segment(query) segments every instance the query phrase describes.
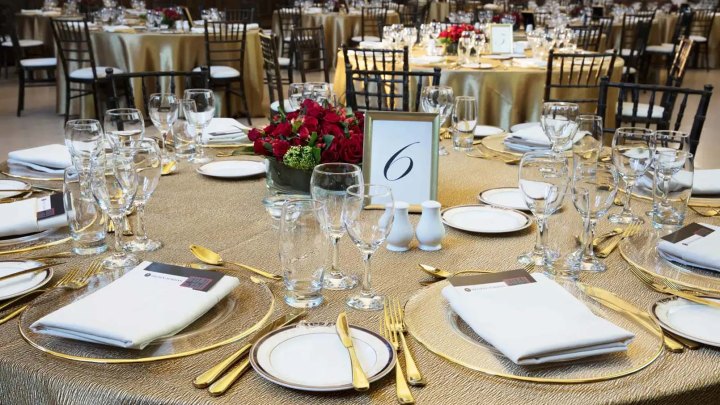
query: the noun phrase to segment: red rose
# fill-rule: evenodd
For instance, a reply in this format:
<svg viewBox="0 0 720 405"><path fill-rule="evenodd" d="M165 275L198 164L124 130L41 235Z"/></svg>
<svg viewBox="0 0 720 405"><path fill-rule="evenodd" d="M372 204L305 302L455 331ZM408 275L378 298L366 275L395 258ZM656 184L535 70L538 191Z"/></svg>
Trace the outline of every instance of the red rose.
<svg viewBox="0 0 720 405"><path fill-rule="evenodd" d="M287 141L283 140L275 140L272 144L273 154L276 158L277 160L282 161L282 160L288 149L289 149L291 145Z"/></svg>
<svg viewBox="0 0 720 405"><path fill-rule="evenodd" d="M253 128L249 131L248 136L248 138L249 140L254 142L261 137L262 137L263 133L259 130L255 128Z"/></svg>
<svg viewBox="0 0 720 405"><path fill-rule="evenodd" d="M335 135L333 136L339 137L344 136L344 131L336 124L324 123L321 127L319 133L322 135Z"/></svg>
<svg viewBox="0 0 720 405"><path fill-rule="evenodd" d="M259 138L254 141L253 147L255 155L267 155L267 151L264 145L265 144L265 140Z"/></svg>
<svg viewBox="0 0 720 405"><path fill-rule="evenodd" d="M298 117L301 111L297 110L286 114L286 119L288 120L292 120Z"/></svg>
<svg viewBox="0 0 720 405"><path fill-rule="evenodd" d="M325 113L324 117L324 121L328 123L337 123L341 121L341 117L336 113L333 111L329 111Z"/></svg>
<svg viewBox="0 0 720 405"><path fill-rule="evenodd" d="M298 138L304 141L307 141L309 138L311 131L305 126L303 126L298 129Z"/></svg>
<svg viewBox="0 0 720 405"><path fill-rule="evenodd" d="M306 127L310 132L314 132L317 131L317 130L319 123L317 118L308 116L303 118L303 127Z"/></svg>
<svg viewBox="0 0 720 405"><path fill-rule="evenodd" d="M362 161L363 153L363 137L359 136L353 136L344 140L341 151L341 156L342 160L348 163L358 163Z"/></svg>
<svg viewBox="0 0 720 405"><path fill-rule="evenodd" d="M340 161L340 152L342 145L343 137L335 137L332 141L330 145L327 149L322 151L321 156L321 163L332 163Z"/></svg>
<svg viewBox="0 0 720 405"><path fill-rule="evenodd" d="M291 135L292 133L292 125L288 122L282 122L278 124L272 132L271 135L277 137L287 137Z"/></svg>

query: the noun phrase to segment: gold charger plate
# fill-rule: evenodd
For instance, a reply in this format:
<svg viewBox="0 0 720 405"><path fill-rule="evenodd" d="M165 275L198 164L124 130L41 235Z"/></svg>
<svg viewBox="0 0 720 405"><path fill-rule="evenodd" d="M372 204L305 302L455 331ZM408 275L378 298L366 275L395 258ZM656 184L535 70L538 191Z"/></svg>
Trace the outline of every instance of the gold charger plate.
<svg viewBox="0 0 720 405"><path fill-rule="evenodd" d="M493 135L482 138L481 145L492 151L505 155L521 158L525 152L514 151L506 147L503 141L508 134L509 133L504 133L506 134ZM565 156L572 157L572 149L565 152ZM551 150L548 146L547 151Z"/></svg>
<svg viewBox="0 0 720 405"><path fill-rule="evenodd" d="M569 362L551 363L533 366L518 366L473 332L451 309L441 293L442 288L450 284L446 280L422 289L407 301L405 309L406 316L405 321L411 335L432 352L456 364L490 375L516 380L543 383L570 384L595 382L619 378L642 370L658 358L663 350L663 341L657 334L649 331L634 320L594 303L589 305L592 311L613 323L635 334L635 339L629 344L627 352L604 355ZM480 308L477 310L493 310L490 308Z"/></svg>
<svg viewBox="0 0 720 405"><path fill-rule="evenodd" d="M65 359L86 362L111 364L148 362L189 356L232 343L244 338L262 326L273 312L275 304L274 296L265 283L255 283L248 277L235 273L231 274L240 279L240 285L204 315L179 333L170 337L158 339L142 350L128 349L61 338L35 333L30 328L31 324L51 312L98 290L119 277L120 273L108 272L92 278L88 286L79 290L58 289L47 292L32 302L21 316L18 324L21 335L30 345L46 353Z"/></svg>

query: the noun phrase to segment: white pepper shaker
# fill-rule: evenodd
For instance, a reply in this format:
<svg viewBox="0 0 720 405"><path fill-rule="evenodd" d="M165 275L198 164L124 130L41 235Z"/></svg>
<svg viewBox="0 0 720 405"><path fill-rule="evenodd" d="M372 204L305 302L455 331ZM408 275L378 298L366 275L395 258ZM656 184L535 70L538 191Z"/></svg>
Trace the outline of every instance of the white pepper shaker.
<svg viewBox="0 0 720 405"><path fill-rule="evenodd" d="M426 251L436 251L442 248L441 243L445 235L445 229L440 216L440 211L441 205L438 201L429 200L422 203L422 214L416 230L416 236L419 242L419 249Z"/></svg>
<svg viewBox="0 0 720 405"><path fill-rule="evenodd" d="M414 236L413 226L410 221L408 212L409 206L408 202L398 201L395 202L394 219L390 233L386 240L386 248L391 251L400 252L409 250L409 246Z"/></svg>

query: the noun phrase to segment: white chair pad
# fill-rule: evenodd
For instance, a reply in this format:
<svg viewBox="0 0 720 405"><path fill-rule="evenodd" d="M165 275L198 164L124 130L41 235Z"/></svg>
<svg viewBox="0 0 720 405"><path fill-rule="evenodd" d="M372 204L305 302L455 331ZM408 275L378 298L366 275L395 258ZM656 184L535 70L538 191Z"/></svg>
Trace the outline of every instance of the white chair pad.
<svg viewBox="0 0 720 405"><path fill-rule="evenodd" d="M654 53L669 54L673 53L673 48L674 48L673 44L665 43L661 45L650 45L646 47L646 52Z"/></svg>
<svg viewBox="0 0 720 405"><path fill-rule="evenodd" d="M695 35L691 35L690 34L689 39L697 43L702 43L707 42L707 38L703 36Z"/></svg>
<svg viewBox="0 0 720 405"><path fill-rule="evenodd" d="M57 66L57 58L31 58L29 59L22 59L20 62L21 65L25 67L52 67Z"/></svg>
<svg viewBox="0 0 720 405"><path fill-rule="evenodd" d="M637 108L637 112L636 116L640 118L647 118L649 108L649 104L643 103L638 103ZM634 115L633 110L634 106L632 102L623 102L621 114L626 117L630 117ZM664 107L657 105L653 105L652 113L651 118L655 118L659 119L662 118L664 111Z"/></svg>
<svg viewBox="0 0 720 405"><path fill-rule="evenodd" d="M75 79L88 80L93 79L93 74L91 66L86 68L79 69L70 73L70 77ZM125 73L120 69L114 67L96 66L96 74L98 79L106 78L106 74L105 70L108 68L112 68L114 73Z"/></svg>
<svg viewBox="0 0 720 405"><path fill-rule="evenodd" d="M620 55L621 54L623 56L630 56L632 52L632 50L630 49L621 49Z"/></svg>
<svg viewBox="0 0 720 405"><path fill-rule="evenodd" d="M283 104L284 106L284 111L287 113L295 111L295 109L291 107L289 100L284 100ZM277 100L272 103L271 103L270 107L271 111L275 112L275 113L279 112L279 101Z"/></svg>
<svg viewBox="0 0 720 405"><path fill-rule="evenodd" d="M628 70L630 74L634 74L638 71L635 68L631 67L624 67L623 69L623 73L628 73Z"/></svg>
<svg viewBox="0 0 720 405"><path fill-rule="evenodd" d="M291 62L290 58L284 57L278 57L278 61L279 65L285 67L290 66L290 62Z"/></svg>
<svg viewBox="0 0 720 405"><path fill-rule="evenodd" d="M240 76L240 72L232 67L226 66L210 66L210 77L216 79L222 79L238 77ZM199 72L201 71L201 67L197 67L192 71Z"/></svg>
<svg viewBox="0 0 720 405"><path fill-rule="evenodd" d="M43 45L43 41L39 40L26 39L22 39L18 41L20 47L32 47L39 46ZM11 41L9 40L5 40L7 41L2 42L1 46L4 47L11 47L13 46Z"/></svg>
<svg viewBox="0 0 720 405"><path fill-rule="evenodd" d="M365 35L364 40L362 36L355 36L351 38L351 41L356 42L360 42L364 41L369 42L379 42L382 40L378 37L374 36L369 36Z"/></svg>

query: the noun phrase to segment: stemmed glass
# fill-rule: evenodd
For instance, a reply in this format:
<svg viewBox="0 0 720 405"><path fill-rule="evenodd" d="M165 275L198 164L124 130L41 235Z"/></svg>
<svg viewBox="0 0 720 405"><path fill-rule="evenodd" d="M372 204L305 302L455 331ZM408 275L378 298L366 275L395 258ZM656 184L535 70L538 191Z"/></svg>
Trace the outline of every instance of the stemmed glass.
<svg viewBox="0 0 720 405"><path fill-rule="evenodd" d="M573 276L577 277L577 271L601 272L606 270L606 265L595 257L593 246L594 232L597 221L607 214L613 203L617 192L618 175L617 170L612 164L608 163L589 162L575 161L572 183L572 195L574 206L582 216L583 224L582 247L569 256L568 265L573 271Z"/></svg>
<svg viewBox="0 0 720 405"><path fill-rule="evenodd" d="M544 102L541 118L541 126L545 134L552 144L552 151L556 153L562 153L573 139L577 131L577 124L575 121L579 111L579 107L576 103L558 102Z"/></svg>
<svg viewBox="0 0 720 405"><path fill-rule="evenodd" d="M472 150L474 135L474 131L477 124L477 102L475 97L467 96L457 96L455 100L452 112L453 134L453 146L455 150L468 152Z"/></svg>
<svg viewBox="0 0 720 405"><path fill-rule="evenodd" d="M421 107L424 112L440 114L440 126L442 127L452 112L453 102L453 89L448 86L427 86L422 89L421 98ZM447 151L442 144L439 148L439 155L448 155Z"/></svg>
<svg viewBox="0 0 720 405"><path fill-rule="evenodd" d="M364 271L359 294L352 295L346 302L348 306L355 309L369 311L381 310L384 305L384 297L373 291L370 277L371 257L387 238L394 218L394 201L391 189L387 186L371 184L349 186L342 208L342 221L351 239L363 255ZM365 210L365 205L380 205L386 207L385 213L381 210Z"/></svg>
<svg viewBox="0 0 720 405"><path fill-rule="evenodd" d="M72 158L74 165L79 173L86 171L89 167L91 159L95 157L100 153L104 151L103 134L102 126L98 120L92 119L69 120L65 125L65 144Z"/></svg>
<svg viewBox="0 0 720 405"><path fill-rule="evenodd" d="M138 109L132 108L119 108L106 111L104 121L104 128L106 136L113 148L118 144L125 141L135 141L143 139L145 130L143 115Z"/></svg>
<svg viewBox="0 0 720 405"><path fill-rule="evenodd" d="M481 56L485 51L486 43L486 39L485 34L481 33L475 33L474 38L473 44L473 48L475 51L475 59L479 64Z"/></svg>
<svg viewBox="0 0 720 405"><path fill-rule="evenodd" d="M656 136L654 131L648 128L632 127L617 128L612 141L612 155L613 161L625 185L625 199L621 213L612 214L609 218L610 222L621 224L629 224L633 222L643 222L643 219L633 213L630 206L632 193L637 179L645 174L651 165L655 151Z"/></svg>
<svg viewBox="0 0 720 405"><path fill-rule="evenodd" d="M188 89L184 91L183 110L186 118L190 124L194 126L196 135L196 148L195 155L191 160L197 164L203 164L212 161L211 157L206 155L203 146L203 133L205 129L210 123L215 113L215 99L213 91L208 89ZM188 102L193 100L193 103Z"/></svg>
<svg viewBox="0 0 720 405"><path fill-rule="evenodd" d="M474 43L474 31L463 31L460 38L458 42L458 57L457 64L462 65L470 62L470 57Z"/></svg>
<svg viewBox="0 0 720 405"><path fill-rule="evenodd" d="M162 242L148 239L145 228L145 206L156 188L162 171L161 155L161 151L157 143L152 138L139 141L131 142L125 142L117 146L117 153L132 161L136 170L138 179L138 185L133 204L135 206L137 214L137 225L135 235L133 239L125 244L125 250L133 252L154 251L162 247Z"/></svg>
<svg viewBox="0 0 720 405"><path fill-rule="evenodd" d="M136 266L140 262L135 255L126 253L123 248L121 239L122 231L122 220L132 205L138 186L138 178L133 161L123 154L116 152L109 154L102 154L93 160L91 168L91 178L90 182L92 193L102 210L110 217L116 230L114 234L114 253L103 260L103 266L112 269L124 269Z"/></svg>
<svg viewBox="0 0 720 405"><path fill-rule="evenodd" d="M179 106L179 100L173 93L155 93L150 95L148 102L148 107L150 118L154 126L160 133L160 137L158 143L162 153L162 161L163 165L172 164L176 162L174 149L169 145L173 143L171 133L174 123L178 120ZM170 171L173 172L177 170L177 165L173 165Z"/></svg>
<svg viewBox="0 0 720 405"><path fill-rule="evenodd" d="M343 274L339 266L339 241L346 232L342 220L342 211L343 203L349 186L364 185L362 171L357 165L346 163L328 163L315 166L311 179L311 194L314 200L323 202L326 207L324 212L326 216L325 221L327 227L326 231L332 245L332 263L329 274L324 277L324 288L332 290L345 290L354 288L357 283L357 277Z"/></svg>
<svg viewBox="0 0 720 405"><path fill-rule="evenodd" d="M547 243L548 228L547 224L548 218L561 207L570 180L568 160L564 155L555 153L551 151L532 151L524 154L519 166L519 187L526 203L536 220L538 232L533 250L518 257L518 262L524 265L533 264L540 266L545 266L549 269L554 261L559 257L559 252L550 248Z"/></svg>
<svg viewBox="0 0 720 405"><path fill-rule="evenodd" d="M577 130L577 141L572 145L574 163L581 162L586 163L597 162L600 157L602 149L603 129L603 121L602 117L595 115L580 115L576 118Z"/></svg>

